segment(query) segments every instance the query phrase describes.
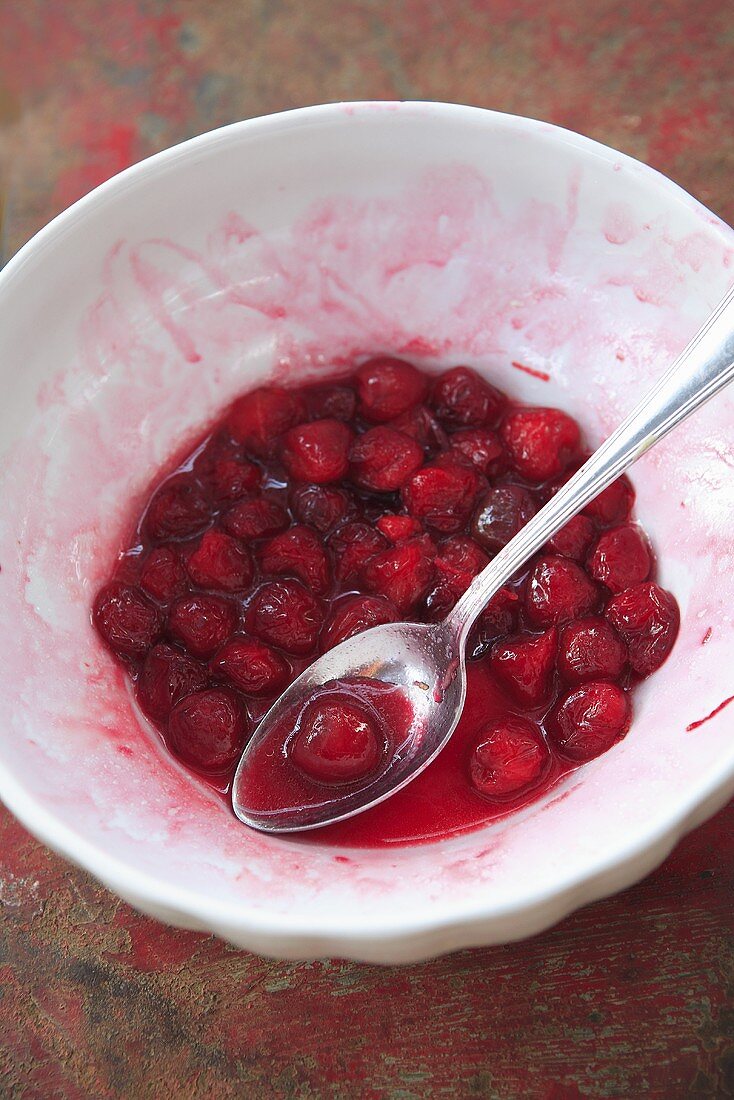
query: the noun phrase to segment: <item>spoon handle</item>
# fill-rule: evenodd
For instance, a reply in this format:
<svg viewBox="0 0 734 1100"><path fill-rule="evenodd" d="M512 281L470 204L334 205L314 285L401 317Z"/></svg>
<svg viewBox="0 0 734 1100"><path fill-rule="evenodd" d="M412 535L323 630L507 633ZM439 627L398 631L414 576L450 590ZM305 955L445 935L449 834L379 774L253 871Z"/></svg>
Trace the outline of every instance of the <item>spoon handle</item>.
<svg viewBox="0 0 734 1100"><path fill-rule="evenodd" d="M475 619L495 593L549 538L666 434L734 379L734 289L733 285L722 301L684 350L630 414L578 471L500 552L474 580L447 618L446 622L462 644Z"/></svg>

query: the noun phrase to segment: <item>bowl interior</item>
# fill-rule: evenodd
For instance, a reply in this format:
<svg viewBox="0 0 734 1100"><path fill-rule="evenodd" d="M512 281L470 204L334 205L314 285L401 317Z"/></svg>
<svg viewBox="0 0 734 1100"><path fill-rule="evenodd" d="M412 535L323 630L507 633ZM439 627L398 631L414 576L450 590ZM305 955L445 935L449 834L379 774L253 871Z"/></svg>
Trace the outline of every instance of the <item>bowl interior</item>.
<svg viewBox="0 0 734 1100"><path fill-rule="evenodd" d="M349 355L384 350L412 357L430 369L467 361L527 402L559 404L579 417L591 445L596 445L686 342L731 282L733 233L672 184L623 156L550 126L474 110L433 105L365 105L319 108L232 126L156 157L99 189L31 242L0 279L1 466L0 605L9 645L0 667L0 793L30 827L141 906L183 923L202 924L267 950L276 931L284 954L300 935L365 942L476 919L486 940L533 930L516 914L627 860L730 787L734 773L731 708L690 733L685 727L713 711L732 691L727 672L732 656L734 465L731 431L734 400L726 393L646 457L634 471L640 517L659 552L661 581L677 595L683 614L681 636L669 661L636 695L636 720L628 738L538 805L487 829L432 846L364 852L259 836L243 828L167 756L135 718L121 673L102 650L89 625L89 606L152 475L234 395L273 374L292 380L328 373ZM522 368L548 372L546 382Z"/></svg>

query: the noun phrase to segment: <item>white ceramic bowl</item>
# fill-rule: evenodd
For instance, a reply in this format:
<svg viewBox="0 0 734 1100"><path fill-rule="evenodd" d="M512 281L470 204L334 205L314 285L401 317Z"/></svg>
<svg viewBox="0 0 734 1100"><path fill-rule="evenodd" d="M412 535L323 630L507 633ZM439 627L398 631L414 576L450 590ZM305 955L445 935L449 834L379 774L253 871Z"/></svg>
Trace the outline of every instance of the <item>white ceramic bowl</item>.
<svg viewBox="0 0 734 1100"><path fill-rule="evenodd" d="M538 804L494 826L443 843L395 850L346 851L257 835L243 828L165 754L135 720L123 679L89 627L89 605L152 472L232 396L276 371L291 378L324 371L337 356L381 349L413 356L429 366L468 361L529 402L558 403L577 415L596 445L686 341L731 282L734 234L683 191L653 171L603 146L550 125L461 106L380 103L324 106L248 121L199 137L125 171L61 215L20 251L0 276L1 477L0 560L0 796L30 830L142 910L176 924L209 930L254 951L289 957L339 955L382 962L414 960L467 945L495 943L533 934L582 904L627 886L658 864L682 834L720 807L734 790L734 705L691 733L685 727L713 711L732 691L734 576L731 523L734 512L733 394L722 396L649 455L635 470L639 512L660 553L662 582L675 591L684 613L680 638L666 666L637 691L635 724L627 739ZM512 364L548 371L547 384Z"/></svg>

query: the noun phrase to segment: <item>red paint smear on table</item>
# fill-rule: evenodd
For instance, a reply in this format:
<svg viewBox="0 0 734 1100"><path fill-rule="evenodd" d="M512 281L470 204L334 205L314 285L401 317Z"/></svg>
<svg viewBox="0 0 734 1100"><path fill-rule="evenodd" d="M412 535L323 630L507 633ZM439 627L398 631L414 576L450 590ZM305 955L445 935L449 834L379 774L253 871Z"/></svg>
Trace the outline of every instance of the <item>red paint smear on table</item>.
<svg viewBox="0 0 734 1100"><path fill-rule="evenodd" d="M704 142L711 130L711 120L719 109L719 105L714 101L709 102L700 100L683 109L672 107L664 111L660 117L657 135L649 142L648 159L653 163L661 162L668 164L690 147Z"/></svg>
<svg viewBox="0 0 734 1100"><path fill-rule="evenodd" d="M549 382L551 377L549 373L545 371L530 367L517 361L512 361L511 363L512 367L542 381Z"/></svg>
<svg viewBox="0 0 734 1100"><path fill-rule="evenodd" d="M734 694L720 704L705 717L689 724L686 728L686 732L690 732L698 728L715 717L732 702L734 701Z"/></svg>
<svg viewBox="0 0 734 1100"><path fill-rule="evenodd" d="M49 4L40 20L33 12L33 5L19 5L2 20L4 50L0 49L3 85L23 103L29 100L52 103L59 156L55 160L50 213L57 212L142 157L157 151L159 142L147 136L143 120L149 116L165 120L170 142L187 135L202 74L200 62L183 48L180 35L182 18L170 12L152 13L144 5L129 3L107 6L103 43L94 42L108 59L104 80L92 86L89 77L94 72L82 4L73 16L62 6ZM127 70L137 70L136 79L124 79L118 65L123 57Z"/></svg>
<svg viewBox="0 0 734 1100"><path fill-rule="evenodd" d="M53 195L53 203L59 207L67 206L108 179L131 165L136 159L137 130L127 123L114 123L101 132L98 121L90 120L83 138L83 162L77 166L64 171L58 178Z"/></svg>

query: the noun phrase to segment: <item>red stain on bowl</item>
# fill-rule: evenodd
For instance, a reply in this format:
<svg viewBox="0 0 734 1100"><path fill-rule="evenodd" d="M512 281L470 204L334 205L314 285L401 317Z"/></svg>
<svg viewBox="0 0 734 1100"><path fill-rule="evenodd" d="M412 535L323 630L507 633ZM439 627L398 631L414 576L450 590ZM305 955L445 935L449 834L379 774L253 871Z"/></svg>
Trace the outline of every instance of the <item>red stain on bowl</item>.
<svg viewBox="0 0 734 1100"><path fill-rule="evenodd" d="M539 380L547 382L550 381L551 375L546 371L528 366L516 361L512 361L511 366L516 369L525 373Z"/></svg>
<svg viewBox="0 0 734 1100"><path fill-rule="evenodd" d="M619 202L608 205L602 227L604 235L609 243L620 245L628 244L638 233L639 229L633 210L628 204Z"/></svg>
<svg viewBox="0 0 734 1100"><path fill-rule="evenodd" d="M697 729L715 717L731 703L734 701L734 696L730 696L722 702L703 718L690 723L686 728L686 732L691 732Z"/></svg>

